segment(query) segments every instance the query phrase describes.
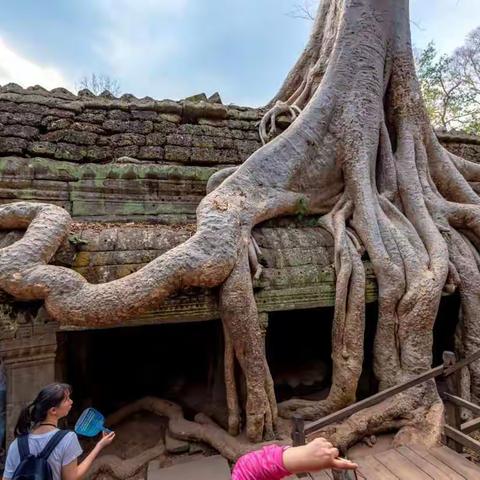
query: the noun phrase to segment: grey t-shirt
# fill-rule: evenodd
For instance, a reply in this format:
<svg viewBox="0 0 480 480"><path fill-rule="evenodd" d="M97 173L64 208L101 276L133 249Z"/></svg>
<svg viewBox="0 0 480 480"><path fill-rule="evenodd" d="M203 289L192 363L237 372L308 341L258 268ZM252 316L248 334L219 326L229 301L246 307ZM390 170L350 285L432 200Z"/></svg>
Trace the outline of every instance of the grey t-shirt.
<svg viewBox="0 0 480 480"><path fill-rule="evenodd" d="M68 432L57 445L48 459L50 465L52 470L53 480L61 480L61 470L62 466L67 465L82 454L82 449L79 443L77 436L74 432ZM16 469L20 462L20 458L17 441L15 439L11 444L8 450L3 478L7 479L11 479ZM41 434L29 434L29 450L32 455L38 455L47 444L50 439L59 430L56 429L49 432Z"/></svg>

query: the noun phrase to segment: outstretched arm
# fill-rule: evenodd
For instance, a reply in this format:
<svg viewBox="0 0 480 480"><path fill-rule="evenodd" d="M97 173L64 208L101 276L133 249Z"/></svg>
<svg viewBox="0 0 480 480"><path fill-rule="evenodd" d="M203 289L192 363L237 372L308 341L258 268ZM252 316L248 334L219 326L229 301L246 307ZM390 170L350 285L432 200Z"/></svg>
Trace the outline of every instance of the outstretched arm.
<svg viewBox="0 0 480 480"><path fill-rule="evenodd" d="M244 455L237 462L232 473L232 480L280 480L294 473L311 472L332 468L340 470L356 469L357 465L347 460L339 458L339 451L329 442L322 438L318 438L306 445L289 448L271 445Z"/></svg>
<svg viewBox="0 0 480 480"><path fill-rule="evenodd" d="M77 459L62 467L62 480L80 480L85 477L93 462L103 448L110 444L113 440L115 436L114 431L107 434L104 433L101 440L96 445L93 449L84 459L79 465Z"/></svg>
<svg viewBox="0 0 480 480"><path fill-rule="evenodd" d="M339 458L339 450L324 438L317 438L305 445L286 449L283 453L283 463L286 469L292 473L309 472L313 472L325 469L350 470L355 470L358 466L354 463L345 459Z"/></svg>

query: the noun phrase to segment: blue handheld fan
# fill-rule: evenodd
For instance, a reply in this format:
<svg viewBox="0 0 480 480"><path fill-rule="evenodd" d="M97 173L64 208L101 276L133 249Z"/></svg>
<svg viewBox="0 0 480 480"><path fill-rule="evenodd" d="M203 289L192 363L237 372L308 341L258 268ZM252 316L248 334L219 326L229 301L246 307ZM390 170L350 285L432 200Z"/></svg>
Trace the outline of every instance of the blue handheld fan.
<svg viewBox="0 0 480 480"><path fill-rule="evenodd" d="M77 434L88 437L93 437L97 435L103 431L107 433L112 431L104 427L105 418L100 412L93 408L86 408L82 413L77 421L75 425L74 430Z"/></svg>

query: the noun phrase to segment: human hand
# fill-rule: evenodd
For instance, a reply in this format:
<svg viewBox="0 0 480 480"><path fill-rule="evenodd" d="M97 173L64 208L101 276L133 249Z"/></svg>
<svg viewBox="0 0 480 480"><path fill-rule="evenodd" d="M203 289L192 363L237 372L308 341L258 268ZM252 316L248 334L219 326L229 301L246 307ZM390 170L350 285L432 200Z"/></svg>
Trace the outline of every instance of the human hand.
<svg viewBox="0 0 480 480"><path fill-rule="evenodd" d="M358 468L358 465L346 459L339 458L339 450L324 438L317 438L305 445L286 449L283 454L283 460L285 468L292 473L309 472L319 471L323 469L352 470Z"/></svg>
<svg viewBox="0 0 480 480"><path fill-rule="evenodd" d="M107 432L103 431L102 434L102 438L98 441L97 445L101 450L110 444L111 444L115 437L115 432Z"/></svg>

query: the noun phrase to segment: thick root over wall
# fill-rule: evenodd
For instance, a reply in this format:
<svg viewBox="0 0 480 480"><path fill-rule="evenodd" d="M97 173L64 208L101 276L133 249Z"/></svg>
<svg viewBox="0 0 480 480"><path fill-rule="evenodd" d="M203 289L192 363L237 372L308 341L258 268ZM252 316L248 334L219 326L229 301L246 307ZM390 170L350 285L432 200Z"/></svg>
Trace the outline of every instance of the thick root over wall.
<svg viewBox="0 0 480 480"><path fill-rule="evenodd" d="M185 243L167 252L134 274L105 284L93 285L71 270L47 265L68 230L69 214L57 207L38 204L19 203L0 206L0 226L5 229L28 228L22 240L0 251L0 287L21 300L43 300L50 316L70 325L89 327L117 324L160 303L171 294L188 286L220 287L220 308L225 334L225 371L230 434L238 434L244 420L249 440L257 442L274 436L278 413L286 418L297 412L309 420L354 403L363 361L365 275L361 257L369 257L377 279L379 312L374 351L374 369L382 390L432 367L432 332L442 292L458 289L462 300L461 325L457 334L458 350L465 355L480 347L479 297L480 289L480 200L477 193L480 177L480 166L452 155L440 145L430 125L420 93L411 51L408 0L324 0L320 5L310 42L267 111L260 131L265 144L240 167L216 174L209 183L210 191L198 207L197 233ZM275 217L299 213L324 214L322 224L334 237L337 291L332 338L333 377L329 396L321 402L288 401L277 408L252 289L251 270L259 274L250 232L256 224ZM435 384L428 384L359 414L325 432L342 445L352 444L364 435L399 428L398 440L414 438L428 442L438 438L441 410ZM480 399L480 365L473 364L461 388L475 399ZM286 112L296 119L286 131L275 137L276 116ZM243 373L247 393L245 406L240 399L234 371L236 361ZM216 445L208 432L204 440Z"/></svg>

